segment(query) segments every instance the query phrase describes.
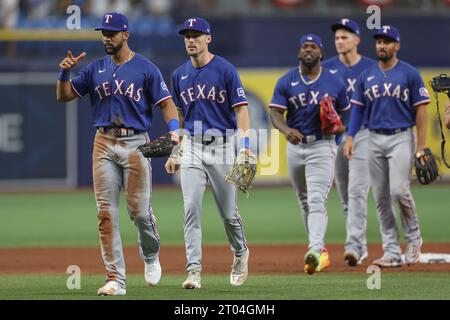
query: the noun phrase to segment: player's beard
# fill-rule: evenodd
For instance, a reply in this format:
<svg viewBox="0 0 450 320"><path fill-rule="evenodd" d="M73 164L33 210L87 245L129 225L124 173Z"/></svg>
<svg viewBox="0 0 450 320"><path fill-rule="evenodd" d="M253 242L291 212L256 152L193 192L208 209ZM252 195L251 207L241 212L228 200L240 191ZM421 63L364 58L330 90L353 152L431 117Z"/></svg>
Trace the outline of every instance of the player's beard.
<svg viewBox="0 0 450 320"><path fill-rule="evenodd" d="M390 60L391 58L392 60L393 54L388 54L390 53L386 51L382 51L384 52L384 55L379 55L378 51L377 54L377 59L380 61L385 62Z"/></svg>
<svg viewBox="0 0 450 320"><path fill-rule="evenodd" d="M320 57L318 56L311 60L307 60L301 57L299 57L301 64L310 69L319 63Z"/></svg>
<svg viewBox="0 0 450 320"><path fill-rule="evenodd" d="M123 46L123 42L115 46L113 44L109 43L104 44L104 46L105 50L108 55L114 55L119 52L122 48ZM108 48L109 46L109 50Z"/></svg>

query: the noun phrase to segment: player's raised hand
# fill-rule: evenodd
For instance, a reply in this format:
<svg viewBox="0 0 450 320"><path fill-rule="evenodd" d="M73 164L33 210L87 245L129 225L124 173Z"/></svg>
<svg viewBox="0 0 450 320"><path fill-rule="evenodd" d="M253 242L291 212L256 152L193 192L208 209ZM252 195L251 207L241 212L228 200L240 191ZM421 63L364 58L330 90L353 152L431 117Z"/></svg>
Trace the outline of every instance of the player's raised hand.
<svg viewBox="0 0 450 320"><path fill-rule="evenodd" d="M295 144L295 145L301 142L301 141L304 137L297 129L293 128L288 128L284 133L287 140L293 144Z"/></svg>
<svg viewBox="0 0 450 320"><path fill-rule="evenodd" d="M86 56L86 52L82 52L81 54L76 57L73 56L71 50L67 51L67 56L63 59L59 65L61 69L68 70L73 67Z"/></svg>
<svg viewBox="0 0 450 320"><path fill-rule="evenodd" d="M346 159L347 158L349 160L351 159L354 153L354 147L353 138L349 136L346 139L343 149L343 153Z"/></svg>

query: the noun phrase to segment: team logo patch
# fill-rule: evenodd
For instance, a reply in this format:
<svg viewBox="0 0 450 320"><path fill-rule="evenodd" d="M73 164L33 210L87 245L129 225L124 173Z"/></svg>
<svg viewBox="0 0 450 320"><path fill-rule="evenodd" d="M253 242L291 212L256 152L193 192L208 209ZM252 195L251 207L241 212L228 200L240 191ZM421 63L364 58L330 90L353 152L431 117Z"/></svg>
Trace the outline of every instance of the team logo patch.
<svg viewBox="0 0 450 320"><path fill-rule="evenodd" d="M246 98L244 89L241 87L240 86L237 90L237 95L240 97Z"/></svg>
<svg viewBox="0 0 450 320"><path fill-rule="evenodd" d="M425 97L429 97L429 95L428 91L425 87L421 87L419 90L420 95Z"/></svg>
<svg viewBox="0 0 450 320"><path fill-rule="evenodd" d="M163 80L163 82L161 82L161 86L162 90L167 91L168 91L168 89L166 84Z"/></svg>

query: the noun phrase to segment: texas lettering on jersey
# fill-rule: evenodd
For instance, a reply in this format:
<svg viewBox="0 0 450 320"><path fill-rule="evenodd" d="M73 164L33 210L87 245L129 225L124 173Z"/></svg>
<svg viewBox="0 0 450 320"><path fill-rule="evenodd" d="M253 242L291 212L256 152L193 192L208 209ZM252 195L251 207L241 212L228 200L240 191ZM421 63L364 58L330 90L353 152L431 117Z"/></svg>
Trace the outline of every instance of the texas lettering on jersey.
<svg viewBox="0 0 450 320"><path fill-rule="evenodd" d="M309 103L310 104L317 105L320 101L319 97L320 95L320 91L311 91L307 92L303 92L291 97L288 99L289 101L296 109L300 107L307 107ZM308 96L309 94L309 98L308 100Z"/></svg>
<svg viewBox="0 0 450 320"><path fill-rule="evenodd" d="M428 93L418 70L407 63L400 60L395 66L388 70L384 71L377 65L369 68L362 73L358 79L355 93L352 95L351 103L367 108L368 120L368 127L373 130L382 129L388 129L409 128L415 125L415 107L421 104L427 104L430 100Z"/></svg>
<svg viewBox="0 0 450 320"><path fill-rule="evenodd" d="M345 84L342 79L331 74L328 69L322 68L320 75L314 80L305 79L305 77L300 75L299 70L299 66L290 70L278 80L269 107L287 110L287 123L289 127L298 129L303 135L321 134L320 108L319 104L321 99L326 96L331 96L334 100L337 111L342 112L348 110L350 106Z"/></svg>
<svg viewBox="0 0 450 320"><path fill-rule="evenodd" d="M234 109L247 103L244 90L238 73L234 66L222 57L215 55L209 63L200 68L195 68L190 60L187 61L173 72L172 77L172 91L174 101L178 109L183 112L185 129L192 134L197 134L194 129L194 122L202 122L202 134L211 129L217 129L225 135L228 129L237 129L236 113Z"/></svg>
<svg viewBox="0 0 450 320"><path fill-rule="evenodd" d="M108 82L110 81L103 82L95 87L94 90L98 95L99 99L102 100L106 97L113 95L121 95L126 96L135 101L138 102L140 101L143 94L144 89L141 87L135 89L135 84L133 83L128 84L124 84L125 80L114 79L114 82Z"/></svg>
<svg viewBox="0 0 450 320"><path fill-rule="evenodd" d="M201 99L210 100L221 104L225 102L227 95L227 91L218 89L214 86L209 86L205 84L197 84L194 86L186 89L180 92L180 97L184 104L186 106L195 101L196 100Z"/></svg>
<svg viewBox="0 0 450 320"><path fill-rule="evenodd" d="M400 99L404 102L408 101L410 93L408 88L402 88L400 84L395 85L392 83L383 83L381 88L379 84L375 84L364 91L364 96L368 98L371 102L378 98L385 97L390 97Z"/></svg>
<svg viewBox="0 0 450 320"><path fill-rule="evenodd" d="M109 55L93 62L82 69L77 77L71 79L73 90L81 97L89 93L91 102L94 122L94 127L115 125L119 123L124 127L147 131L151 129L152 116L151 105L158 105L163 101L172 97L157 67L142 55L137 54L129 61L120 65L115 64Z"/></svg>

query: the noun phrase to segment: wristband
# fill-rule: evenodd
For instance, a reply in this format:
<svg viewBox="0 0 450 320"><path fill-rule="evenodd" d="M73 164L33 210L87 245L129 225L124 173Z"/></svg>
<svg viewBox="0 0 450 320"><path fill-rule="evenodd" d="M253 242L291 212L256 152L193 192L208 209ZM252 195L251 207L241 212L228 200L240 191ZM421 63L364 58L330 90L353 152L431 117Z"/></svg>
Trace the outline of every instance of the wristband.
<svg viewBox="0 0 450 320"><path fill-rule="evenodd" d="M171 119L167 124L169 128L169 131L175 131L179 129L179 121L176 119Z"/></svg>
<svg viewBox="0 0 450 320"><path fill-rule="evenodd" d="M250 141L249 137L245 137L241 138L241 148L245 149L249 149L250 147Z"/></svg>
<svg viewBox="0 0 450 320"><path fill-rule="evenodd" d="M60 69L59 76L58 75L58 80L63 81L61 82L66 82L70 80L70 71L68 70Z"/></svg>

